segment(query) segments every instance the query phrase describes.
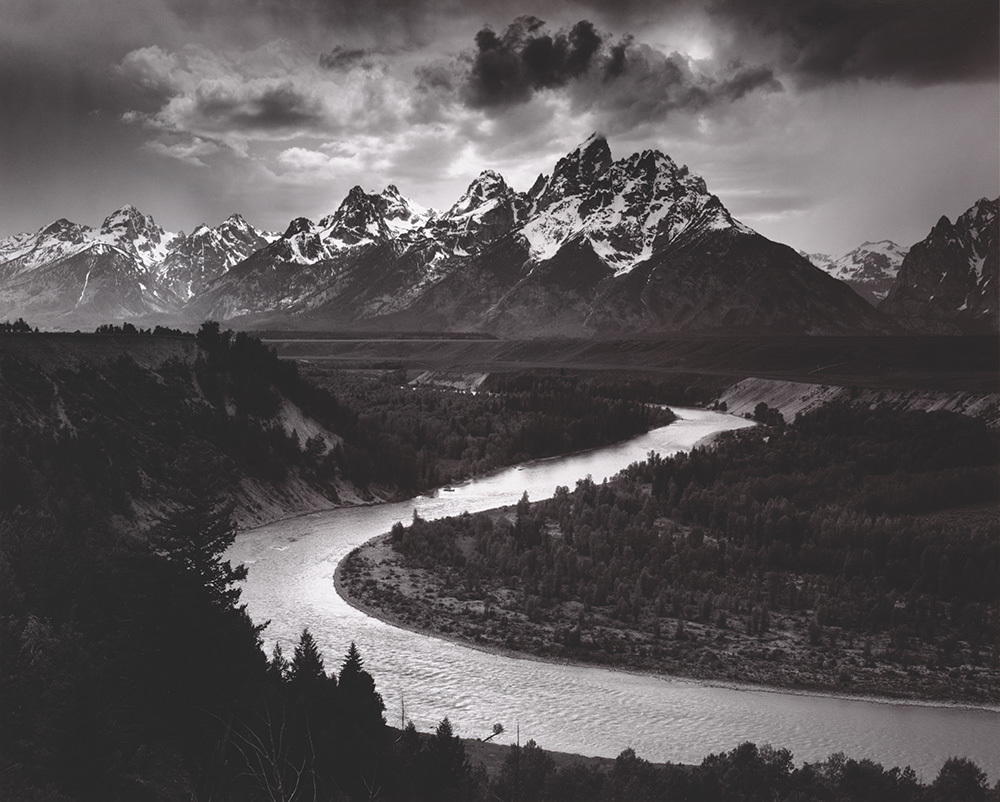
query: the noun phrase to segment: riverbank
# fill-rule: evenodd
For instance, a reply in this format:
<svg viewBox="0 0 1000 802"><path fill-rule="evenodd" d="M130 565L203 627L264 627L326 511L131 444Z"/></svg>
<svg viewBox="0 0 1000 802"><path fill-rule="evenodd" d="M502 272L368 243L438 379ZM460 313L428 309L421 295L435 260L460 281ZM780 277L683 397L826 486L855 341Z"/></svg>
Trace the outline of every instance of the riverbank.
<svg viewBox="0 0 1000 802"><path fill-rule="evenodd" d="M337 592L350 606L392 625L506 657L537 659L555 663L599 666L619 670L687 679L712 685L791 693L815 693L839 697L939 704L998 709L1000 686L997 675L984 666L932 669L926 654L904 666L887 659L891 646L887 636L862 638L846 632L818 644L800 636L811 610L795 614L772 613L768 632L751 634L722 626L664 616L658 635L627 626L615 618L611 609L595 607L584 613L580 605L569 603L529 614L517 606L515 593L484 580L480 593L470 593L452 572L406 566L392 547L389 535L382 535L357 548L337 566L334 579ZM512 506L488 512L496 519L513 517ZM459 543L457 548L471 549L472 543Z"/></svg>

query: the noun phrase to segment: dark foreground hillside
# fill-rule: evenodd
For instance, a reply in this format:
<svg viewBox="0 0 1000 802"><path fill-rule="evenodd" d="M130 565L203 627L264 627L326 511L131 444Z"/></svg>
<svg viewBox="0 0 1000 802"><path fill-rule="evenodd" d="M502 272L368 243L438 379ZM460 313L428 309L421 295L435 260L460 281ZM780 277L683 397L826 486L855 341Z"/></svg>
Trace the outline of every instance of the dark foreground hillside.
<svg viewBox="0 0 1000 802"><path fill-rule="evenodd" d="M109 517L120 528L146 528L159 517L184 505L184 497L200 492L226 497L237 505L240 521L248 523L293 512L302 506L329 505L359 492L343 443L350 415L332 398L318 398L298 376L294 364L281 362L256 339L208 327L197 337L118 335L11 335L0 337L0 474L4 489L0 507L36 506L86 519Z"/></svg>

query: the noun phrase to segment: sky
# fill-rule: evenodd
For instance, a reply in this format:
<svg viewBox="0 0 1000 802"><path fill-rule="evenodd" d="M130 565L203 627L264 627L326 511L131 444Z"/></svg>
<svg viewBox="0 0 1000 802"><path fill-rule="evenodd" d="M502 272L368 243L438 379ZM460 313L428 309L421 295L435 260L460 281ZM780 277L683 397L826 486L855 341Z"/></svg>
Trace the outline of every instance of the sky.
<svg viewBox="0 0 1000 802"><path fill-rule="evenodd" d="M35 230L60 217L91 225L129 202L171 231L217 224L236 211L257 226L281 232L295 216L319 218L334 211L354 184L375 192L391 183L419 204L446 210L483 169L497 170L519 191L595 131L606 136L615 159L646 149L659 149L700 176L736 217L770 238L810 252L843 253L868 240L890 239L907 246L923 238L943 214L953 219L980 198L1000 194L1000 3L989 0L479 0L0 0L0 236Z"/></svg>

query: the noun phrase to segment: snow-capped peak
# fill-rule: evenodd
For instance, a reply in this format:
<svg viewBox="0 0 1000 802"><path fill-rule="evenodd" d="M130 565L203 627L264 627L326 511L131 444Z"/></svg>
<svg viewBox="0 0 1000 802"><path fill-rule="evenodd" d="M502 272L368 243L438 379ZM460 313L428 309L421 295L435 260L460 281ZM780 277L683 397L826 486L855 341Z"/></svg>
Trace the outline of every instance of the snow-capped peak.
<svg viewBox="0 0 1000 802"><path fill-rule="evenodd" d="M856 248L838 257L822 254L802 254L816 266L838 279L847 283L864 297L875 303L886 297L909 249L901 246L890 240L886 239L878 241L866 241Z"/></svg>
<svg viewBox="0 0 1000 802"><path fill-rule="evenodd" d="M182 233L178 234L166 232L155 223L151 215L144 215L131 204L126 204L105 219L99 231L93 239L95 244L101 244L117 248L136 259L143 268L148 270L160 263L167 257L171 243L184 237Z"/></svg>
<svg viewBox="0 0 1000 802"><path fill-rule="evenodd" d="M538 192L533 211L543 211L566 197L579 194L587 189L611 167L612 161L610 149L605 138L595 133L566 155L558 160L552 174Z"/></svg>
<svg viewBox="0 0 1000 802"><path fill-rule="evenodd" d="M445 213L444 217L450 219L458 218L472 213L484 211L484 207L488 204L494 205L505 197L510 195L512 191L502 176L491 170L484 170L478 177L473 180L458 201Z"/></svg>
<svg viewBox="0 0 1000 802"><path fill-rule="evenodd" d="M537 259L549 259L570 239L582 237L588 241L597 255L616 272L623 273L651 256L655 248L671 240L690 228L750 230L734 221L719 200L708 192L704 180L659 151L647 150L612 163L607 143L602 137L593 136L558 163L555 171L540 193L531 216L520 232L528 242L531 253Z"/></svg>
<svg viewBox="0 0 1000 802"><path fill-rule="evenodd" d="M91 244L90 239L94 232L90 227L74 223L61 218L32 233L21 233L0 240L0 273L8 278L67 257L86 249Z"/></svg>
<svg viewBox="0 0 1000 802"><path fill-rule="evenodd" d="M389 230L396 236L421 228L429 221L435 217L435 211L424 207L404 197L395 185L391 184L379 195L378 206Z"/></svg>
<svg viewBox="0 0 1000 802"><path fill-rule="evenodd" d="M380 195L366 193L361 186L354 185L334 214L324 218L319 223L324 240L328 240L331 246L339 248L360 246L388 239L391 235L381 208L386 205L386 200Z"/></svg>

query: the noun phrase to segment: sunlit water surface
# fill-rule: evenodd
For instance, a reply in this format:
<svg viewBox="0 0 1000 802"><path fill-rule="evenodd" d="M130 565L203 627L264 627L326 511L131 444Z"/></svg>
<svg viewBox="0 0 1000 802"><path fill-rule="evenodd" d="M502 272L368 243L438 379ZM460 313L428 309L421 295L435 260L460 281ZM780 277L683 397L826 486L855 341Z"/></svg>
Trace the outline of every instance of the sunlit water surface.
<svg viewBox="0 0 1000 802"><path fill-rule="evenodd" d="M745 739L791 749L797 760L819 761L839 750L854 758L869 758L890 766L911 765L925 781L932 780L947 756L970 756L996 781L1000 776L1000 711L899 704L711 686L697 682L494 655L387 625L351 607L335 591L332 577L338 563L355 547L389 530L396 521L410 522L415 509L425 520L516 503L526 489L533 500L551 496L558 485L572 487L588 474L597 482L655 450L663 454L689 449L698 441L717 432L749 425L739 418L701 410L676 408L681 420L628 442L596 451L530 463L405 502L322 512L272 524L241 534L226 556L251 568L241 596L255 621L271 621L265 633L267 645L280 640L288 656L304 625L309 627L326 657L328 667L337 667L350 641L356 642L385 700L389 722L398 724L403 700L406 716L425 732L447 715L461 736L484 737L498 721L508 730L499 740L505 743L519 724L522 743L531 737L547 749L613 757L628 747L652 761L699 762L709 752L731 749Z"/></svg>

